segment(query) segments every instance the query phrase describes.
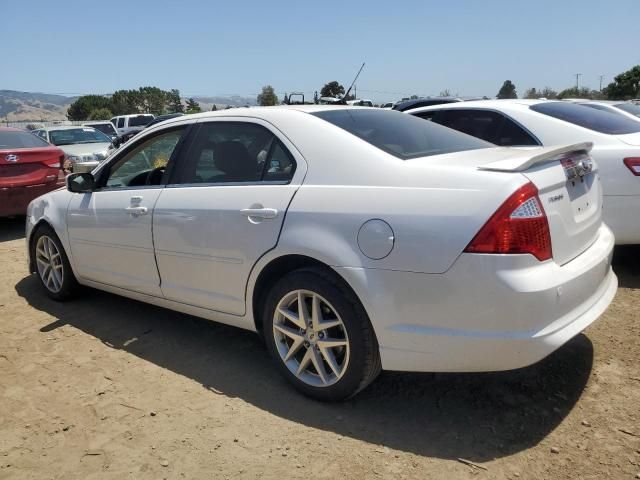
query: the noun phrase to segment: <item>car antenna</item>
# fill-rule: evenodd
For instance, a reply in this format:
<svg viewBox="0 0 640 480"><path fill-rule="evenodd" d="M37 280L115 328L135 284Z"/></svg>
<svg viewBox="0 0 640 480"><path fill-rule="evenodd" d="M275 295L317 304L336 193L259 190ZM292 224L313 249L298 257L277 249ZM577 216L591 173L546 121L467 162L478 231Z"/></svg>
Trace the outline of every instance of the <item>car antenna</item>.
<svg viewBox="0 0 640 480"><path fill-rule="evenodd" d="M353 81L349 88L339 103L342 104L346 104L346 99L358 78L365 65L364 61L360 68Z"/></svg>

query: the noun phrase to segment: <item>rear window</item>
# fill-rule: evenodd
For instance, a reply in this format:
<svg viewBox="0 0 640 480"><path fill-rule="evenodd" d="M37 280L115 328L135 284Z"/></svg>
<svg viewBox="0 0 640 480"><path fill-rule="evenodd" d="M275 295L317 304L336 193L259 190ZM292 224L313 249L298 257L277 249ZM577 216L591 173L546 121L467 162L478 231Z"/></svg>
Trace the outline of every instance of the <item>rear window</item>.
<svg viewBox="0 0 640 480"><path fill-rule="evenodd" d="M52 143L58 146L76 144L99 143L111 143L111 139L101 132L91 127L78 127L78 128L54 130L49 130L49 136Z"/></svg>
<svg viewBox="0 0 640 480"><path fill-rule="evenodd" d="M17 131L4 131L0 130L0 149L38 148L50 146L47 142L32 133Z"/></svg>
<svg viewBox="0 0 640 480"><path fill-rule="evenodd" d="M607 134L618 135L634 133L640 132L640 123L622 116L572 103L558 102L546 102L530 106L531 110L577 125L594 131Z"/></svg>
<svg viewBox="0 0 640 480"><path fill-rule="evenodd" d="M630 103L620 103L614 105L615 107L633 115L640 118L640 105L638 105Z"/></svg>
<svg viewBox="0 0 640 480"><path fill-rule="evenodd" d="M131 117L129 119L129 127L141 126L145 126L155 118L151 115L139 115L141 116Z"/></svg>
<svg viewBox="0 0 640 480"><path fill-rule="evenodd" d="M376 147L403 160L440 154L493 147L492 144L445 127L403 113L386 110L360 110L339 108L341 109L324 111L311 114L341 128Z"/></svg>

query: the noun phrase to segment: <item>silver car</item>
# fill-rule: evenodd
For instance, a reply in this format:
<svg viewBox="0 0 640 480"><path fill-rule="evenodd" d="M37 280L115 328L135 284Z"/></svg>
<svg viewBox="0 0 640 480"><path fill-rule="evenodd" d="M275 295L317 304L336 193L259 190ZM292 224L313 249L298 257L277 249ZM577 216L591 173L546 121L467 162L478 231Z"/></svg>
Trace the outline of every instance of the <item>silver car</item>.
<svg viewBox="0 0 640 480"><path fill-rule="evenodd" d="M65 168L69 168L74 172L90 172L103 160L110 154L113 146L109 137L103 133L91 127L83 126L55 126L36 130L32 132L50 143L59 147L65 152Z"/></svg>

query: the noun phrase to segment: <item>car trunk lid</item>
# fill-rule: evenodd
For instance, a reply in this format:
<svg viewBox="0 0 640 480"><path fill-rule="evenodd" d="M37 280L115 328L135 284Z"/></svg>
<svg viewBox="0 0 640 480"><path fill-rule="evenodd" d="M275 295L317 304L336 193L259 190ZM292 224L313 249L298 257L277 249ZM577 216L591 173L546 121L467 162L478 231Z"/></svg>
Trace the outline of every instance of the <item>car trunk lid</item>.
<svg viewBox="0 0 640 480"><path fill-rule="evenodd" d="M620 135L615 136L621 141L629 145L636 146L640 146L640 133L630 133L632 134Z"/></svg>
<svg viewBox="0 0 640 480"><path fill-rule="evenodd" d="M50 147L14 149L6 149L0 150L0 188L11 188L57 182L62 162L64 158L64 154L58 147Z"/></svg>
<svg viewBox="0 0 640 480"><path fill-rule="evenodd" d="M589 155L592 146L589 142L560 147L548 147L535 150L521 151L510 157L479 166L481 170L521 173L534 184L538 191L538 196L548 220L554 261L561 265L567 263L588 248L596 238L598 230L602 222L602 190L596 166Z"/></svg>

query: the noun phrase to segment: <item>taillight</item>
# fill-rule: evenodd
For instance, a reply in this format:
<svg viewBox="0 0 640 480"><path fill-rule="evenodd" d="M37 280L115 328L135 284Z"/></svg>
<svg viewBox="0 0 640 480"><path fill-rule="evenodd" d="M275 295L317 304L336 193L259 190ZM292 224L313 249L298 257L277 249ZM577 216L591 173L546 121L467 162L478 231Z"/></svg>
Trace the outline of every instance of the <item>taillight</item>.
<svg viewBox="0 0 640 480"><path fill-rule="evenodd" d="M628 157L630 158L625 158L623 161L624 163L635 176L640 176L640 157Z"/></svg>
<svg viewBox="0 0 640 480"><path fill-rule="evenodd" d="M511 195L497 210L476 235L467 247L464 252L499 254L531 254L541 261L552 259L552 252L550 232L547 218L539 198L537 188L531 183L527 183Z"/></svg>
<svg viewBox="0 0 640 480"><path fill-rule="evenodd" d="M60 155L59 159L52 159L46 160L42 163L45 163L48 167L55 168L61 168L62 164L64 160L64 155Z"/></svg>

